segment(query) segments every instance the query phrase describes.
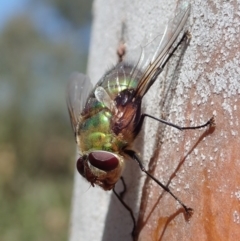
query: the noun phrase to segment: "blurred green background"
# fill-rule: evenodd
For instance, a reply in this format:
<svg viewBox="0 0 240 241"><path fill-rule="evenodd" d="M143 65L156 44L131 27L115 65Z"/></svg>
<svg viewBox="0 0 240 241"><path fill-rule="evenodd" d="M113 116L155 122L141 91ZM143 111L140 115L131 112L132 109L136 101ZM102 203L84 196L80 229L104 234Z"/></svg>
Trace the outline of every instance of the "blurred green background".
<svg viewBox="0 0 240 241"><path fill-rule="evenodd" d="M61 0L10 0L6 1L0 0L0 7L0 241L42 241L67 240L69 228L73 182L73 174L75 166L75 143L68 116L65 100L65 90L68 77L74 71L85 72L91 27L91 9L92 1L77 0L73 1Z"/></svg>

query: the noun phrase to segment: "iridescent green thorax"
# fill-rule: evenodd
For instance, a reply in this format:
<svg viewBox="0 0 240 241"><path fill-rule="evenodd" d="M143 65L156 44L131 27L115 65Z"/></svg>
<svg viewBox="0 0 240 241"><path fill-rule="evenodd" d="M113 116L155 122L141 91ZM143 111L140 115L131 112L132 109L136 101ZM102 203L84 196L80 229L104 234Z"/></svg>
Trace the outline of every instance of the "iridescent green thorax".
<svg viewBox="0 0 240 241"><path fill-rule="evenodd" d="M79 125L78 132L80 149L82 153L86 153L93 150L103 150L111 152L119 153L122 149L128 145L131 140L122 134L121 132L116 134L113 129L113 121L115 118L116 113L112 113L105 105L97 100L94 93L96 88L99 86L103 87L112 100L116 99L120 96L123 91L129 90L133 90L136 88L138 81L131 78L130 72L133 67L121 65L120 68L116 68L108 72L99 82L91 93L86 103L84 110L81 115L82 119Z"/></svg>
<svg viewBox="0 0 240 241"><path fill-rule="evenodd" d="M82 121L80 126L79 126L80 146L83 153L92 150L103 150L111 152L119 152L127 143L123 140L122 140L121 136L117 136L112 132L111 127L111 121L112 115L110 111L105 108L102 109L102 110L88 118Z"/></svg>

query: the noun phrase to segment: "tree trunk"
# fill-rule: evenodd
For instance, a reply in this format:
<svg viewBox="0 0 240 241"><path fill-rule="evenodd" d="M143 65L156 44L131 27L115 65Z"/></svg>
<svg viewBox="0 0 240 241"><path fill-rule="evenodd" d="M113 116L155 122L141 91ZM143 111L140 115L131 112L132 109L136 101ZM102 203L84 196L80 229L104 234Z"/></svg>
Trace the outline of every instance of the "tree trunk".
<svg viewBox="0 0 240 241"><path fill-rule="evenodd" d="M128 159L124 175L127 185L127 192L124 200L133 209L137 222L138 240L146 241L151 240L200 240L237 240L240 236L240 153L238 149L240 145L239 131L240 105L240 69L239 65L240 53L239 1L217 1L193 0L191 4L191 10L187 25L192 37L189 45L181 58L180 65L178 55L171 58L169 65L149 91L144 100L143 111L160 118L164 115L169 122L184 126L203 124L215 114L216 128L211 131L207 129L180 131L168 126L164 126L152 120L147 120L137 140L136 145L147 169L163 183L167 185L178 198L195 211L188 222L180 205L167 193L145 176L134 161ZM178 2L171 0L151 0L147 1L139 0L130 1L102 0L94 0L93 13L94 18L88 68L88 73L94 85L112 65L117 63L117 56L116 51L121 40L123 21L126 26L123 37L126 44L126 50L133 48L141 43L144 38L151 39L163 33L163 29L170 17L173 17ZM86 240L121 241L131 240L132 222L130 215L111 192L106 192L97 187L93 188L76 172L73 199L72 219L70 235L70 241ZM168 106L166 114L161 108L164 101L161 95L162 84L167 79L175 80L176 86L170 92L175 94L163 105ZM116 188L122 189L121 182Z"/></svg>

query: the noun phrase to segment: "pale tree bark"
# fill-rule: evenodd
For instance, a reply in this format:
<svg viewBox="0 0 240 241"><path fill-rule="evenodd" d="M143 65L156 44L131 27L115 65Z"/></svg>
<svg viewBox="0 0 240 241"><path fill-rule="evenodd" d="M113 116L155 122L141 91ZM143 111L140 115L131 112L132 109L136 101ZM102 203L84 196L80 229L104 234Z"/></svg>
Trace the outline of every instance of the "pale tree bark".
<svg viewBox="0 0 240 241"><path fill-rule="evenodd" d="M134 161L129 160L124 174L128 188L125 200L133 210L137 221L138 240L200 240L238 240L240 236L240 146L239 127L240 109L240 47L239 43L240 35L240 4L238 0L220 1L192 0L191 5L191 10L187 25L192 37L190 43L181 59L176 71L173 67L178 58L174 55L167 69L149 91L144 100L143 111L158 117L166 116L167 120L183 126L202 124L215 114L216 128L211 131L202 129L198 130L179 131L170 127L165 127L153 121L147 121L141 134L137 141L137 147L147 169L162 182L169 185L170 189L188 206L195 210L189 221L185 220L183 211L178 203L168 194L150 180L145 178ZM162 33L162 27L173 14L178 2L174 0L135 0L131 1L101 0L95 0L93 7L93 15L94 19L88 68L88 73L93 83L97 82L100 78L117 60L116 50L121 39L122 22L127 26L123 37L127 44L127 49L136 46L146 36L151 38ZM131 240L132 221L128 213L111 192L106 192L97 187L93 188L76 173L73 200L72 218L70 234L70 241L86 240L123 241ZM175 95L169 101L169 113L161 113L161 87L159 83L165 78L176 79L176 87L173 91ZM121 190L120 184L117 190Z"/></svg>

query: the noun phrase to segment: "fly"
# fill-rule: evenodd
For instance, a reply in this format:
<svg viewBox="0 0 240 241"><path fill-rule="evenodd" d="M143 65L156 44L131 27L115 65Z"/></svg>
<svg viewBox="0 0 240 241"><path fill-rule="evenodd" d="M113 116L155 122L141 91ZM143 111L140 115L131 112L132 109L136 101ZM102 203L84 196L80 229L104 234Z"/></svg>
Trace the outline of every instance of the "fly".
<svg viewBox="0 0 240 241"><path fill-rule="evenodd" d="M190 129L197 129L214 125L214 119L212 118L202 125L191 127L181 127L150 115L141 112L141 107L142 99L162 71L164 67L182 41L188 39L189 33L186 31L180 41L176 43L180 33L183 29L188 18L190 10L190 5L187 5L178 12L173 19L169 21L164 33L157 45L157 49L150 61L144 60L144 47L141 56L136 64L130 64L124 61L123 57L125 50L121 50L119 56L120 60L118 64L104 75L93 88L89 78L85 74L77 73L73 74L70 79L67 92L67 104L72 126L78 147L80 156L77 162L77 171L93 186L97 185L101 187L105 190L113 190L123 205L127 208L131 215L135 227L135 220L132 211L116 192L114 189L116 182L121 178L126 158L130 158L138 163L140 168L143 172L172 196L176 200L180 203L189 217L192 215L193 210L189 208L176 197L167 186L165 186L156 178L145 169L140 158L135 151L131 150L131 145L141 129L145 118L148 117L181 130Z"/></svg>

